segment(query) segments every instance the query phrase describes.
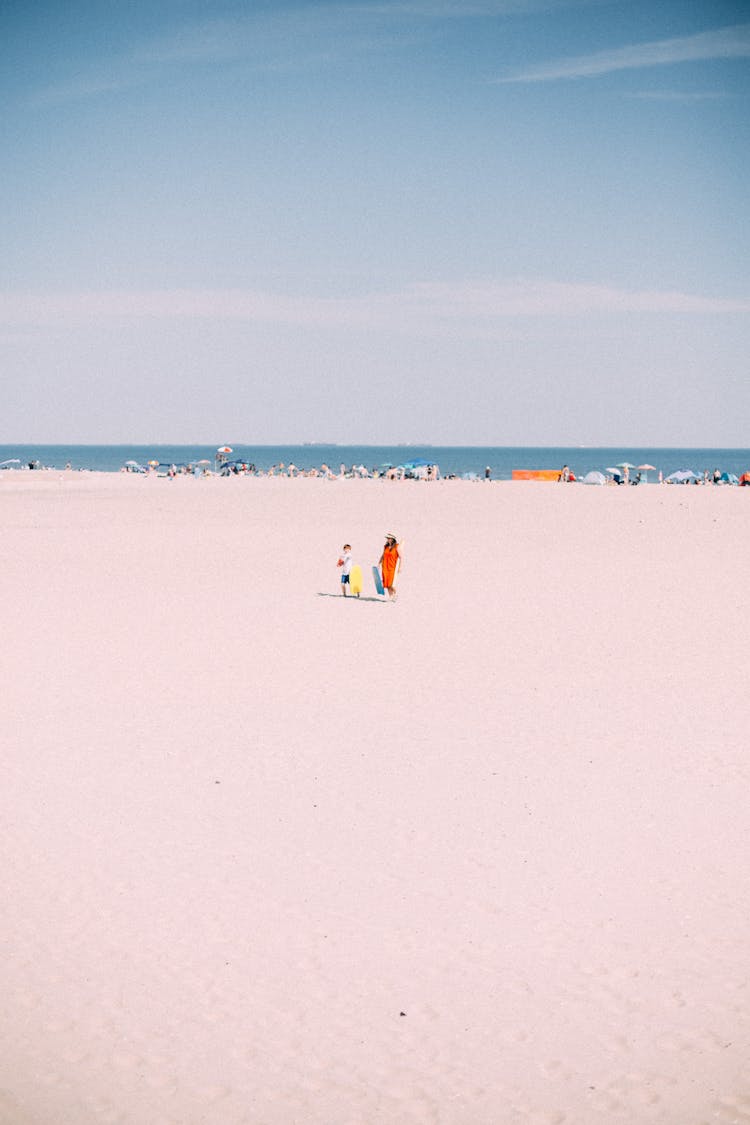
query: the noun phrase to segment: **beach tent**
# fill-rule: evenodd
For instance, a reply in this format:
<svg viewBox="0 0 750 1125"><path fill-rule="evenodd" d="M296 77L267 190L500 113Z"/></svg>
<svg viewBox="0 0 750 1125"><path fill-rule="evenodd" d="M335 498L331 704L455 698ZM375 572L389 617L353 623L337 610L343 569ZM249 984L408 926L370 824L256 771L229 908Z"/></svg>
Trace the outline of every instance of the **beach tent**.
<svg viewBox="0 0 750 1125"><path fill-rule="evenodd" d="M665 478L666 482L683 484L689 481L701 479L691 470L678 470L671 474Z"/></svg>
<svg viewBox="0 0 750 1125"><path fill-rule="evenodd" d="M10 466L14 464L21 464L20 459L8 459L0 462L0 469L6 469Z"/></svg>
<svg viewBox="0 0 750 1125"><path fill-rule="evenodd" d="M127 471L131 472L142 473L146 473L147 469L138 462L134 460L127 460L124 466Z"/></svg>
<svg viewBox="0 0 750 1125"><path fill-rule="evenodd" d="M739 478L735 474L731 473L724 471L726 472L722 472L720 479L721 483L733 485L739 484Z"/></svg>
<svg viewBox="0 0 750 1125"><path fill-rule="evenodd" d="M593 485L606 485L606 480L604 474L598 471L589 471L582 479L582 484Z"/></svg>

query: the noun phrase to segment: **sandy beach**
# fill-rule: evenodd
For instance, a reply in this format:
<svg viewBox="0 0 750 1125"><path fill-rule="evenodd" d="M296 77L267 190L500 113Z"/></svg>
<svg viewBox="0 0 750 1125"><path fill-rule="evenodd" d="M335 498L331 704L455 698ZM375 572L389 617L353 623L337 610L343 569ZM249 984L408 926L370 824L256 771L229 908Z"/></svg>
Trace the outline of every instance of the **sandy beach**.
<svg viewBox="0 0 750 1125"><path fill-rule="evenodd" d="M748 641L750 614L744 567L750 545L750 490L732 488L592 488L538 484L403 483L269 479L156 479L112 473L0 473L2 583L3 909L0 1107L1 1125L596 1125L728 1125L750 1121ZM344 541L367 572L391 529L403 540L404 568L396 605L377 600L368 573L361 600L339 598L336 559Z"/></svg>

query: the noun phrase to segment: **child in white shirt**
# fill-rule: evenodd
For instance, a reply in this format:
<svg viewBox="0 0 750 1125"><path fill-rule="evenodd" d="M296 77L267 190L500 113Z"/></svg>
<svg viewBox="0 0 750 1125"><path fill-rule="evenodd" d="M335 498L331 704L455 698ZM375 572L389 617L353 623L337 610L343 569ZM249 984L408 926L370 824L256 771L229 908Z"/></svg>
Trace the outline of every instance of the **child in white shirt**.
<svg viewBox="0 0 750 1125"><path fill-rule="evenodd" d="M341 587L343 596L347 596L349 583L349 578L352 564L351 549L351 544L344 544L341 555L338 560L337 566L342 568L341 575Z"/></svg>

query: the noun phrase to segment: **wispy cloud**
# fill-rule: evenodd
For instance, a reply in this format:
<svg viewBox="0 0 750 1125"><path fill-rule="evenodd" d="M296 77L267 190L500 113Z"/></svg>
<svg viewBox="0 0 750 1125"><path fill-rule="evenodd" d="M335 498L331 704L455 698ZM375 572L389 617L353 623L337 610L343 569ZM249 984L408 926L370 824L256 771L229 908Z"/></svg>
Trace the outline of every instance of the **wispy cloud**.
<svg viewBox="0 0 750 1125"><path fill-rule="evenodd" d="M631 291L603 285L589 285L533 280L492 281L417 284L398 291L352 297L289 296L251 290L188 290L80 292L68 294L0 294L0 324L12 328L33 325L75 325L117 319L136 321L230 321L320 329L360 329L404 332L417 335L478 329L485 333L490 326L528 318L586 318L612 315L655 314L705 315L750 313L750 299L728 299L670 291Z"/></svg>
<svg viewBox="0 0 750 1125"><path fill-rule="evenodd" d="M496 80L505 83L542 82L570 78L594 77L617 71L668 65L687 62L750 57L750 22L687 36L660 40L551 61L523 69Z"/></svg>
<svg viewBox="0 0 750 1125"><path fill-rule="evenodd" d="M31 106L46 106L82 100L103 95L117 93L143 84L148 81L148 75L129 64L116 64L105 73L91 72L85 75L74 76L67 80L41 88L28 100Z"/></svg>
<svg viewBox="0 0 750 1125"><path fill-rule="evenodd" d="M173 27L142 42L127 53L110 60L106 70L96 68L39 90L32 100L36 104L64 102L136 87L158 80L167 68L239 61L259 72L280 72L303 69L408 46L410 29L416 21L400 14L398 7L387 5L360 6L333 3L307 7L265 10L249 14L210 17Z"/></svg>
<svg viewBox="0 0 750 1125"><path fill-rule="evenodd" d="M304 7L277 8L272 11L212 18L186 25L142 45L133 55L136 62L193 62L243 57L270 66L321 59L343 57L406 46L420 41L427 25L486 17L504 17L550 10L573 3L578 6L592 0L371 0L362 4L333 1Z"/></svg>
<svg viewBox="0 0 750 1125"><path fill-rule="evenodd" d="M415 44L423 44L426 34L454 21L493 17L500 18L590 4L598 0L375 0L354 3L341 0L324 3L270 7L241 14L210 16L165 29L118 58L112 58L106 70L95 70L41 89L33 101L40 104L78 99L139 86L155 80L168 67L240 61L259 72L287 72L408 49Z"/></svg>
<svg viewBox="0 0 750 1125"><path fill-rule="evenodd" d="M721 90L707 91L656 90L645 90L628 93L627 97L641 100L691 104L709 101L716 101L725 100L728 96L726 92Z"/></svg>
<svg viewBox="0 0 750 1125"><path fill-rule="evenodd" d="M593 0L391 0L373 1L359 6L359 10L401 18L414 16L429 19L448 19L527 14L553 10L564 7L580 7Z"/></svg>

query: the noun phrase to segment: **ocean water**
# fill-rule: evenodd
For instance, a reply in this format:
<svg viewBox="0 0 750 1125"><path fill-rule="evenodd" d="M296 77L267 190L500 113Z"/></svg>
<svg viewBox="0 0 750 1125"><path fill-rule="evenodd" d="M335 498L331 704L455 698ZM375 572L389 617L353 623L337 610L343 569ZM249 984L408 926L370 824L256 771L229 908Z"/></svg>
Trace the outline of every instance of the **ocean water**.
<svg viewBox="0 0 750 1125"><path fill-rule="evenodd" d="M235 445L230 458L248 461L264 471L275 465L292 463L302 470L325 464L338 473L340 465L364 464L369 470L421 458L438 465L443 475L473 473L483 476L486 466L490 467L493 480L511 480L512 469L559 469L566 463L578 477L593 469L603 470L622 462L654 465L657 472L647 474L651 481L658 480L658 469L666 476L677 469L691 469L697 473L717 468L740 475L750 469L750 449L619 447L551 447L357 446L312 444L308 445ZM10 466L18 470L37 460L43 466L60 469L70 463L72 468L116 472L130 459L145 465L150 459L165 463L189 463L203 459L214 462L218 446L184 445L50 445L17 444L0 446L0 462L17 459L21 463Z"/></svg>

